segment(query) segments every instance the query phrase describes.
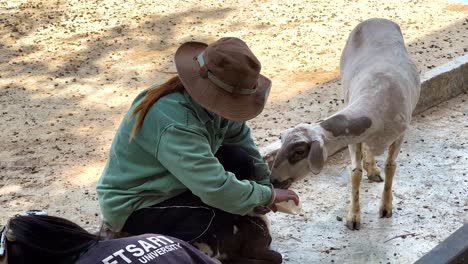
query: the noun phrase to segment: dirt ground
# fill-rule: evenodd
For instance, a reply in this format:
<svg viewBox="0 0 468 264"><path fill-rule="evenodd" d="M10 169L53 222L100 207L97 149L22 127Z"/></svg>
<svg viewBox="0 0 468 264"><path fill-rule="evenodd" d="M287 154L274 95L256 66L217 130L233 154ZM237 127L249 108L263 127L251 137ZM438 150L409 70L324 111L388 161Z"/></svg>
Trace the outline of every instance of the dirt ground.
<svg viewBox="0 0 468 264"><path fill-rule="evenodd" d="M64 1L56 0L12 1L0 0L0 201L1 205L0 224L13 214L30 208L43 208L51 214L67 217L91 230L99 224L99 211L96 199L95 184L104 165L113 135L124 113L136 94L153 83L161 82L171 76L163 71L174 71L173 54L180 43L191 40L209 42L224 36L237 36L246 41L262 63L262 73L273 79L273 88L266 110L250 123L259 146L264 146L275 140L281 131L300 122L314 122L333 113L342 105L338 75L339 56L349 33L359 22L372 17L389 18L400 24L410 53L421 71L425 71L457 57L468 53L468 5L447 1L377 1L373 0L359 1L342 0L334 1L312 0L286 1L152 1L148 0L112 1ZM288 239L286 231L275 228L279 241L294 243L294 238ZM341 211L346 197L343 191L336 201ZM313 202L315 193L303 192L302 198ZM424 246L426 251L448 233L444 234ZM307 216L295 218L298 223L316 220ZM275 215L274 220L280 227L284 218ZM323 201L324 211L335 202ZM326 243L311 236L308 242ZM347 232L338 224L334 228ZM428 161L422 158L420 168ZM331 242L324 246L338 247ZM331 217L333 212L328 210L327 217ZM411 169L405 164L403 171ZM402 206L403 210L409 210L408 206Z"/></svg>

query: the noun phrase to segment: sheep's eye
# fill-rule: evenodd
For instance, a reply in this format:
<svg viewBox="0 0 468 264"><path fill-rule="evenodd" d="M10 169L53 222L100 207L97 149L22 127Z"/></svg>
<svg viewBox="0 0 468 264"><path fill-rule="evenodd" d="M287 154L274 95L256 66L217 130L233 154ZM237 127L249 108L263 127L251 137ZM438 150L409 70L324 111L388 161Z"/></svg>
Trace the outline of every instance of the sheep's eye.
<svg viewBox="0 0 468 264"><path fill-rule="evenodd" d="M300 155L301 155L301 156L305 154L305 150L303 149L296 149L295 152L295 154Z"/></svg>
<svg viewBox="0 0 468 264"><path fill-rule="evenodd" d="M302 160L307 157L308 152L310 148L310 147L307 143L303 142L299 142L294 144L293 144L289 150L288 157L288 162L289 160L290 164L294 164Z"/></svg>

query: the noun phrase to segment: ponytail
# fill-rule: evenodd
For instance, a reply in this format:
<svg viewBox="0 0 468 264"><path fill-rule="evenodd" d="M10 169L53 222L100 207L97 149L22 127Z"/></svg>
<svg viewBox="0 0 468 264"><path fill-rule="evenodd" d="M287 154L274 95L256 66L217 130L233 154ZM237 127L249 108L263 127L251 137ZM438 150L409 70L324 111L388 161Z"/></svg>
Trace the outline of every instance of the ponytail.
<svg viewBox="0 0 468 264"><path fill-rule="evenodd" d="M183 85L178 76L175 76L170 79L164 83L154 88L149 89L145 95L142 101L136 106L131 115L132 117L138 114L137 119L132 129L129 140L130 141L132 140L136 133L141 127L143 123L145 117L149 110L151 106L155 103L162 97L169 94L180 91L184 89Z"/></svg>
<svg viewBox="0 0 468 264"><path fill-rule="evenodd" d="M10 219L9 224L9 232L10 236L7 245L9 264L44 263L73 263L79 255L100 239L99 237L88 232L78 225L68 220L57 217L45 215L29 215L25 216L17 216Z"/></svg>

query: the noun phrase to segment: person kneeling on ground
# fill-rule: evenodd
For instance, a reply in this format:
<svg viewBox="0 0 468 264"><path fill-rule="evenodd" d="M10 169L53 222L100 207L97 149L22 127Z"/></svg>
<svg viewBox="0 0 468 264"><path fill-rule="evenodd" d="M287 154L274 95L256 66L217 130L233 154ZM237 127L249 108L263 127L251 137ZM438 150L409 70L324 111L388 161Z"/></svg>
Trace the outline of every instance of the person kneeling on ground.
<svg viewBox="0 0 468 264"><path fill-rule="evenodd" d="M275 208L276 203L291 200L299 202L297 194L289 190L274 189L270 183L270 171L254 143L249 128L245 122L261 113L267 100L272 81L260 74L261 64L245 43L238 38L223 38L209 45L198 42L188 42L181 45L174 56L178 75L161 85L147 89L138 95L121 123L113 140L106 165L96 187L104 224L113 232L125 235L137 235L147 233L165 234L185 241L194 242L215 236L222 241L224 235L231 237L236 220L253 211L264 214Z"/></svg>
<svg viewBox="0 0 468 264"><path fill-rule="evenodd" d="M214 264L213 260L187 242L169 236L154 234L148 234L104 241L72 222L63 218L45 215L26 215L13 216L0 231L1 242L0 249L0 264L26 264L37 263L60 264L97 264L136 263L172 264Z"/></svg>

